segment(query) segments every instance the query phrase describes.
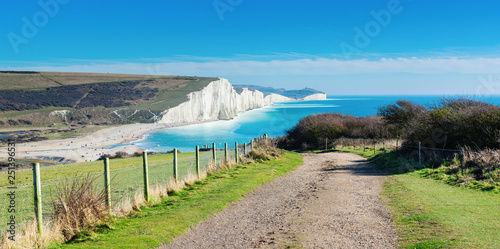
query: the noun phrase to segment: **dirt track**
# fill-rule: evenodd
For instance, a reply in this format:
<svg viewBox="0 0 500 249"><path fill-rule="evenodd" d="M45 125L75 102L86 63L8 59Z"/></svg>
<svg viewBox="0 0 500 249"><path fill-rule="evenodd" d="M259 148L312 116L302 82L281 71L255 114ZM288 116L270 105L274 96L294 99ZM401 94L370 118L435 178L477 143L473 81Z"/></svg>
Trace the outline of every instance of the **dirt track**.
<svg viewBox="0 0 500 249"><path fill-rule="evenodd" d="M386 209L379 199L381 184L385 177L381 172L371 167L363 157L345 153L325 153L323 154L304 154L304 164L288 174L258 188L237 204L219 213L210 219L199 224L186 233L176 239L171 243L160 248L285 248L289 247L322 248L395 248L396 236Z"/></svg>

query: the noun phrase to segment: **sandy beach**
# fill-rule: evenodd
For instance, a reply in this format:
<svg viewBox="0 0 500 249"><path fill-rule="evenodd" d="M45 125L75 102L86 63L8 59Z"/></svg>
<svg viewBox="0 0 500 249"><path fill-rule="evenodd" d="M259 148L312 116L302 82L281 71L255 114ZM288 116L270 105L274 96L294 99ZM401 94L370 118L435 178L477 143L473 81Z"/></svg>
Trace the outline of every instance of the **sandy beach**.
<svg viewBox="0 0 500 249"><path fill-rule="evenodd" d="M59 163L84 162L95 161L104 154L108 154L112 155L117 152L122 151L131 154L135 152L143 151L132 145L120 146L110 149L106 149L105 147L137 140L141 138L147 133L159 129L173 127L173 125L159 124L131 124L107 128L79 137L67 139L51 140L19 144L16 145L17 159L34 159L52 161L59 161Z"/></svg>

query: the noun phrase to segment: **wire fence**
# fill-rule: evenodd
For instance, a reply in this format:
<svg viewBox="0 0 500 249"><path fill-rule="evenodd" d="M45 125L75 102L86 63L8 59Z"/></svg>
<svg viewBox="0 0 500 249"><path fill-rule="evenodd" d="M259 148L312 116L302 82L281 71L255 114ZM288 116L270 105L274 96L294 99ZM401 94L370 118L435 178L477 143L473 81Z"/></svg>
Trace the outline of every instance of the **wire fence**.
<svg viewBox="0 0 500 249"><path fill-rule="evenodd" d="M109 175L106 175L106 160L87 163L50 166L39 168L39 175L35 175L37 164L33 165L33 170L24 170L17 172L17 177L25 178L28 183L0 187L0 234L7 232L12 228L17 228L22 224L37 219L37 212L36 203L40 201L41 213L41 221L46 222L53 220L55 214L54 203L60 196L64 184L74 180L89 177L94 178L93 187L97 192L105 190L105 180L107 176L111 180L109 197L111 205L120 205L123 201L132 200L137 193L146 195L150 188L160 185L167 185L173 181L183 181L192 176L198 176L208 171L211 165L217 167L227 162L234 163L241 157L252 150L253 142L241 145L236 144L232 147L226 146L222 148L209 148L205 147L195 153L178 153L150 155L145 154L141 157L121 159L112 159L108 161ZM41 192L41 201L36 198L36 190L37 182L40 186Z"/></svg>
<svg viewBox="0 0 500 249"><path fill-rule="evenodd" d="M467 162L474 162L477 164L481 164L483 168L489 169L490 171L500 167L500 150L487 149L482 151L474 151L467 147L459 147L456 149L438 148L426 146L420 142L414 145L410 145L399 139L377 139L340 137L336 139L326 139L318 144L318 148L331 149L343 148L362 149L366 152L374 151L373 153L381 152L396 151L398 155L404 157L417 163L419 168L428 167L432 167L442 165L443 161L457 159L463 168Z"/></svg>

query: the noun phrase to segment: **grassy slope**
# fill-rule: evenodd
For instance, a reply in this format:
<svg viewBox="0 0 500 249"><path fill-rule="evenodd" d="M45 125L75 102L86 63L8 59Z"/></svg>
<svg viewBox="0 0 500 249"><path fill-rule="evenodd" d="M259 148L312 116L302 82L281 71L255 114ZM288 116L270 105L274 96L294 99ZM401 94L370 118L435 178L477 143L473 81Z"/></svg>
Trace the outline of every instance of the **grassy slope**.
<svg viewBox="0 0 500 249"><path fill-rule="evenodd" d="M41 89L49 87L54 87L62 85L70 85L94 83L105 82L130 81L131 80L145 80L154 78L158 78L157 76L147 75L117 74L87 73L73 73L51 72L42 72L44 73L27 74L0 73L0 90L15 89L23 90L30 89ZM164 76L168 78L172 76Z"/></svg>
<svg viewBox="0 0 500 249"><path fill-rule="evenodd" d="M33 110L16 111L0 112L0 118L8 118L35 113L47 112L51 112L57 110L72 110L72 108L68 107L48 107L44 108Z"/></svg>
<svg viewBox="0 0 500 249"><path fill-rule="evenodd" d="M176 106L187 100L187 94L194 91L199 91L217 78L170 76L137 75L119 74L78 73L77 73L43 72L44 73L24 74L0 73L0 90L43 90L48 87L55 87L63 85L71 85L125 81L140 80L165 80L169 82L159 88L160 91L153 101L129 107L122 107L122 109L133 109L162 111L170 107ZM30 119L25 115L40 113L47 113L54 110L73 110L73 108L65 107L48 107L35 110L0 112L0 118L7 118L20 117ZM158 87L155 83L151 83L152 88Z"/></svg>
<svg viewBox="0 0 500 249"><path fill-rule="evenodd" d="M84 175L88 173L101 172L103 171L103 161L97 161L97 162L73 164L55 166L41 167L41 180L43 181L67 177L72 177L76 175ZM110 169L112 170L130 167L137 165L142 165L142 157L134 157L136 158L118 159L114 159L110 160ZM18 171L16 174L16 183L19 184L33 183L33 174L31 170L27 170L25 171ZM148 156L148 163L164 162L170 165L173 159L173 154L165 154L163 155ZM8 180L5 173L1 173L0 176L0 187L4 186L8 186ZM194 152L190 153L178 153L179 159L189 157L194 158ZM203 153L211 153L209 152L200 152Z"/></svg>
<svg viewBox="0 0 500 249"><path fill-rule="evenodd" d="M254 163L236 167L230 170L215 174L196 183L183 190L172 195L162 202L149 208L145 208L130 218L115 220L112 225L113 229L101 229L102 233L94 234L89 237L83 238L84 242L76 242L68 244L53 246L57 248L131 248L144 248L157 247L188 230L192 226L229 206L240 199L253 189L260 185L284 174L302 163L302 157L296 153L286 152L283 158L263 163Z"/></svg>
<svg viewBox="0 0 500 249"><path fill-rule="evenodd" d="M500 200L500 195L476 190L450 186L444 182L420 177L420 172L416 171L411 173L390 175L390 180L385 183L384 196L392 211L393 218L395 222L401 246L407 248L500 248ZM373 150L364 152L360 150L343 149L344 151L356 153L369 158L374 156ZM393 165L385 165L382 169L394 172L397 162L393 160ZM380 161L373 162L380 165Z"/></svg>
<svg viewBox="0 0 500 249"><path fill-rule="evenodd" d="M188 100L186 95L195 91L199 91L209 84L211 82L218 79L216 78L195 78L197 79L186 81L183 87L166 89L159 92L154 101L151 103L133 107L128 109L156 110L164 110L169 107L173 107L178 105Z"/></svg>

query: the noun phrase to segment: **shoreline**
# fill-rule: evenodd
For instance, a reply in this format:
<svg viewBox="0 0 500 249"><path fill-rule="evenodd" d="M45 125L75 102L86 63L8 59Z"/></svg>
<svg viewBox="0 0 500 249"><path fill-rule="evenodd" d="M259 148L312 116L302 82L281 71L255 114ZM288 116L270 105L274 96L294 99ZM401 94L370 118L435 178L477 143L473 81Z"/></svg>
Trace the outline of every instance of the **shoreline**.
<svg viewBox="0 0 500 249"><path fill-rule="evenodd" d="M203 123L213 122L218 120L208 120L196 122L179 124L164 124L158 123L148 124L140 123L123 125L105 128L79 137L17 144L16 148L18 159L51 161L59 164L89 162L95 161L104 154L114 155L118 152L125 152L132 155L136 152L142 152L143 150L135 147L134 141L142 139L148 134L156 130L184 126ZM125 145L112 148L105 148L110 146L123 144L130 143Z"/></svg>
<svg viewBox="0 0 500 249"><path fill-rule="evenodd" d="M18 144L17 143L18 159L24 159L53 161L57 163L74 163L95 161L100 157L105 154L113 155L117 152L122 151L130 154L143 151L132 145L119 146L108 150L104 147L135 141L142 138L145 134L158 129L173 127L171 125L151 124L128 124L106 128L79 137Z"/></svg>
<svg viewBox="0 0 500 249"><path fill-rule="evenodd" d="M16 144L16 155L18 159L47 161L51 161L58 164L89 162L95 161L105 154L114 155L118 152L124 152L128 154L133 154L137 152L142 152L144 151L136 146L134 142L144 138L145 135L156 130L219 121L221 118L212 118L207 120L191 122L183 122L179 120L177 123L143 123L129 124L109 127L87 134L78 137ZM238 112L236 116L248 111L263 108L270 105ZM123 146L117 146L113 148L106 148L106 147L123 144ZM0 155L0 160L4 160L5 155ZM295 102L301 100L291 100Z"/></svg>

